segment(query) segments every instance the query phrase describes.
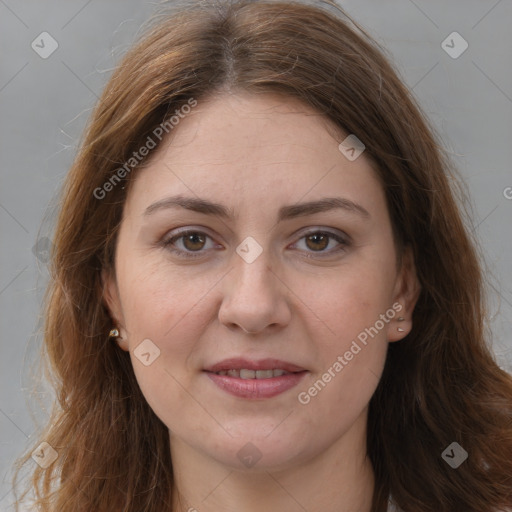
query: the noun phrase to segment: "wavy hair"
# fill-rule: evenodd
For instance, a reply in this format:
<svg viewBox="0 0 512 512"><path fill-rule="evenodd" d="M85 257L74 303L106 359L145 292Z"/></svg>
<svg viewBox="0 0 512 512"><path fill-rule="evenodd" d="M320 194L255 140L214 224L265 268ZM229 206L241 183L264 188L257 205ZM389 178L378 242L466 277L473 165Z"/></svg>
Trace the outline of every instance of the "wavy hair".
<svg viewBox="0 0 512 512"><path fill-rule="evenodd" d="M41 512L131 512L171 510L173 475L167 427L156 417L139 389L129 357L107 338L112 322L103 299L102 269L113 269L116 241L126 195L137 174L136 167L100 201L94 194L128 161L166 117L193 98L199 102L218 91L272 92L299 99L335 123L344 132L354 134L366 145L365 154L373 163L384 189L398 248L412 247L421 291L413 316L413 330L404 340L390 344L383 374L369 405L367 448L376 476L372 512L385 512L389 494L406 512L490 512L512 506L512 377L498 366L490 350L480 257L466 225L454 168L440 140L390 62L387 52L340 8L331 2L309 4L304 2L235 0L221 3L189 2L158 16L116 68L90 118L81 145L65 183L50 263L51 279L45 299L44 357L57 398L48 424L30 451L18 461L14 484L36 445L45 440L58 452L58 459L45 470L35 465L22 498L32 489ZM467 460L455 471L440 457L444 449L456 440L470 454Z"/></svg>

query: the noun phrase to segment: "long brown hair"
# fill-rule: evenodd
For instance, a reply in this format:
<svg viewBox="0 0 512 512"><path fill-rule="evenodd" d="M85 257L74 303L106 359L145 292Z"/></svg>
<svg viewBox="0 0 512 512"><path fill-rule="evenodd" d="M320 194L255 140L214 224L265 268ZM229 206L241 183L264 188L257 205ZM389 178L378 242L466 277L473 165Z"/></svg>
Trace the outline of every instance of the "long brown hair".
<svg viewBox="0 0 512 512"><path fill-rule="evenodd" d="M58 398L48 426L18 467L29 461L31 451L44 439L58 452L58 459L46 469L35 466L29 489L33 490L42 512L88 511L160 512L171 509L172 467L167 427L155 416L138 387L129 356L107 338L112 322L103 300L101 270L113 268L116 240L126 194L138 171L126 172L101 200L94 194L126 163L162 122L192 98L199 102L219 90L281 93L312 106L347 133L355 134L366 146L365 155L373 161L386 195L398 247L411 246L422 290L414 312L412 332L402 341L390 344L385 369L369 408L367 446L376 477L372 512L385 511L389 493L406 512L489 512L512 505L512 378L496 364L487 343L482 276L478 256L457 202L458 192L451 189L454 169L431 125L390 64L385 51L340 9L332 5L310 5L300 2L235 0L214 5L192 1L158 18L141 41L128 52L109 81L91 117L82 145L65 183L51 261L52 280L46 297L44 350ZM440 455L454 441L468 452L468 459L455 470Z"/></svg>

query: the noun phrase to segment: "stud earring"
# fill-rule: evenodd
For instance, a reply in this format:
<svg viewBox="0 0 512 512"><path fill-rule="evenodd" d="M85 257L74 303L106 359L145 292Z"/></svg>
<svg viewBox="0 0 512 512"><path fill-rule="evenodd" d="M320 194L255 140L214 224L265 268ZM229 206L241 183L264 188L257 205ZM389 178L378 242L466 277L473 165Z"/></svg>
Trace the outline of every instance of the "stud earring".
<svg viewBox="0 0 512 512"><path fill-rule="evenodd" d="M109 335L110 338L115 338L119 337L120 334L118 329L116 328L114 328L110 330Z"/></svg>
<svg viewBox="0 0 512 512"><path fill-rule="evenodd" d="M400 317L396 320L400 322L401 322L405 320L405 318L404 317ZM404 332L404 329L400 327L398 327L397 330L399 332Z"/></svg>

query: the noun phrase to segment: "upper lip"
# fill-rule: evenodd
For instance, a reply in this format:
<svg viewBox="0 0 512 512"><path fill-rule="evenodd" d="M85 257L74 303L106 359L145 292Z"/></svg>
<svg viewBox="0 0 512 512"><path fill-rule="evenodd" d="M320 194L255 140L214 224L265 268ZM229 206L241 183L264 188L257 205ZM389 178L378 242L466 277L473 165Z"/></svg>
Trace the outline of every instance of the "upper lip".
<svg viewBox="0 0 512 512"><path fill-rule="evenodd" d="M234 369L264 370L281 369L290 372L298 372L305 371L305 369L299 366L281 360L268 358L257 360L250 360L242 358L229 358L231 359L226 359L215 364L205 368L205 371L214 372L224 371Z"/></svg>

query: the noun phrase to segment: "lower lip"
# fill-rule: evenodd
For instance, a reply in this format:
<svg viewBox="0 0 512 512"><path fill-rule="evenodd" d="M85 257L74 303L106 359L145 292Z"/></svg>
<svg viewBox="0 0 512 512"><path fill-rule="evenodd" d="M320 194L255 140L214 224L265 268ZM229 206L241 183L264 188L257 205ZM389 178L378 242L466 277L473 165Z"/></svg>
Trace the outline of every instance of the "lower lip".
<svg viewBox="0 0 512 512"><path fill-rule="evenodd" d="M206 372L209 378L220 388L230 394L239 397L249 399L259 399L270 398L280 394L294 387L300 382L307 372L306 370L301 372L293 373L266 379L243 379L235 377L225 376L210 372Z"/></svg>

